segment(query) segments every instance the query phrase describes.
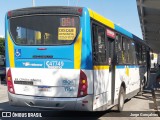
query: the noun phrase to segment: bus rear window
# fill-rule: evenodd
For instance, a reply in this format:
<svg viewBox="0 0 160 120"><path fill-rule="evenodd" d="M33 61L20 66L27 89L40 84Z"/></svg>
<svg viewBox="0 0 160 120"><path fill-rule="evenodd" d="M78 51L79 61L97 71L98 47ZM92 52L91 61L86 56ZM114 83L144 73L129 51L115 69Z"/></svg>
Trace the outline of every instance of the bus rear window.
<svg viewBox="0 0 160 120"><path fill-rule="evenodd" d="M70 44L74 41L76 37L79 32L79 24L80 24L78 16L57 15L34 15L32 16L26 16L11 18L10 21L10 31L12 36L14 40L17 45L61 45Z"/></svg>

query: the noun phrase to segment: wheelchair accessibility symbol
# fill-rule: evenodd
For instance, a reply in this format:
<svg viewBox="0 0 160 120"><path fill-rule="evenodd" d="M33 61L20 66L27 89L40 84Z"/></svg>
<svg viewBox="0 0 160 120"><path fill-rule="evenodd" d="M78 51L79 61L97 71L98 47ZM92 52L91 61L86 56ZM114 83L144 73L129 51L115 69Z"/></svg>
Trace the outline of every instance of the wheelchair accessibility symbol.
<svg viewBox="0 0 160 120"><path fill-rule="evenodd" d="M21 55L21 49L15 49L15 55L16 57L20 57Z"/></svg>

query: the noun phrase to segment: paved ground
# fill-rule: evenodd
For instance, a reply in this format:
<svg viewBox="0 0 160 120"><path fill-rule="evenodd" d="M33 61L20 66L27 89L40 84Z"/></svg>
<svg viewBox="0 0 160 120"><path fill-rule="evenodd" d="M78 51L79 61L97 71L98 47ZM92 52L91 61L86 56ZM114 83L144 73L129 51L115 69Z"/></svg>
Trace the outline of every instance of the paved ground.
<svg viewBox="0 0 160 120"><path fill-rule="evenodd" d="M0 103L2 103L8 101L7 93L7 89L6 84L2 84L4 85L0 85ZM0 109L1 111L1 107Z"/></svg>

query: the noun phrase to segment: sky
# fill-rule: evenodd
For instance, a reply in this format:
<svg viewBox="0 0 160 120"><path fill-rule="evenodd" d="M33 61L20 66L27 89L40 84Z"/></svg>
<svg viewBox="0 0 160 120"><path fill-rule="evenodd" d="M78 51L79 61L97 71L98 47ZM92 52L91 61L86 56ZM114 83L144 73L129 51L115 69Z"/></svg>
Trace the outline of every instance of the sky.
<svg viewBox="0 0 160 120"><path fill-rule="evenodd" d="M142 34L140 25L139 18L137 10L136 0L35 0L35 6L74 6L87 7L97 12L98 13L114 22L116 24L122 27L133 34L134 34L139 37L142 38ZM5 36L5 20L4 22L5 15L7 12L8 11L16 9L28 7L32 7L32 0L0 0L0 37Z"/></svg>

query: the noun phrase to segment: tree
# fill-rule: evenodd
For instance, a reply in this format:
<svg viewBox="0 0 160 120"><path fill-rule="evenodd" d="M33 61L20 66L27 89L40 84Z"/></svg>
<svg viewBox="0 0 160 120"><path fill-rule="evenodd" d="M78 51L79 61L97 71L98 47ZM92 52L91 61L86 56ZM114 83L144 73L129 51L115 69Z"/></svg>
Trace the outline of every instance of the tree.
<svg viewBox="0 0 160 120"><path fill-rule="evenodd" d="M4 44L5 40L4 38L0 38L0 55L5 55L5 48Z"/></svg>

